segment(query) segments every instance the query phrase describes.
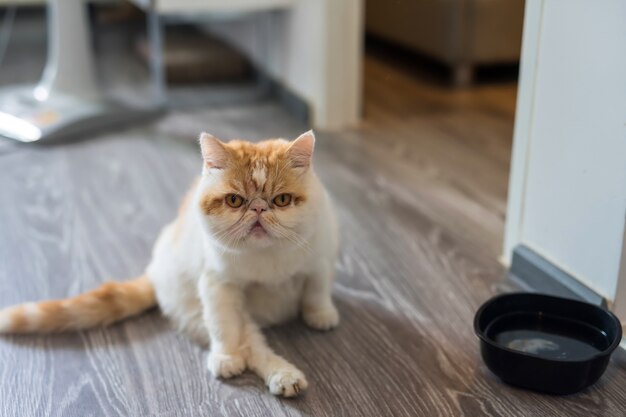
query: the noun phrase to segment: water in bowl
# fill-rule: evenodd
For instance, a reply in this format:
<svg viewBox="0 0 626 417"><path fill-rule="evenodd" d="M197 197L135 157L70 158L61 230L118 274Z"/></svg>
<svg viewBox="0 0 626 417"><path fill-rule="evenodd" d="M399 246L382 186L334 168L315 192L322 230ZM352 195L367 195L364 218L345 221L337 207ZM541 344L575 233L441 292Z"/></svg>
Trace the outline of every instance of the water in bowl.
<svg viewBox="0 0 626 417"><path fill-rule="evenodd" d="M514 350L548 359L567 360L586 360L607 349L610 343L609 339L606 333L590 325L561 317L553 316L540 313L523 313L519 312L502 316L490 323L486 330L487 337L499 345Z"/></svg>

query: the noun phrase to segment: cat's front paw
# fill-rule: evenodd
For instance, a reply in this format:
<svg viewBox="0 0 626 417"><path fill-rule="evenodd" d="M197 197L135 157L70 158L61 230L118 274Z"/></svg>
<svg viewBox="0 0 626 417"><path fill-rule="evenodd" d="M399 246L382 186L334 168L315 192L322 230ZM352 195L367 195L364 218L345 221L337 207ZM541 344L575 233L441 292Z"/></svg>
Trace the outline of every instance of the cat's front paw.
<svg viewBox="0 0 626 417"><path fill-rule="evenodd" d="M306 324L310 327L317 330L329 330L336 327L339 323L339 313L334 305L331 304L322 308L314 308L304 309L303 314L303 318Z"/></svg>
<svg viewBox="0 0 626 417"><path fill-rule="evenodd" d="M210 372L217 378L229 378L241 374L245 369L245 360L241 355L233 354L227 354L219 352L210 352L208 356L207 364Z"/></svg>
<svg viewBox="0 0 626 417"><path fill-rule="evenodd" d="M304 375L301 371L294 367L292 368L279 370L271 374L267 381L267 385L271 394L287 397L292 397L296 396L307 388L308 384Z"/></svg>

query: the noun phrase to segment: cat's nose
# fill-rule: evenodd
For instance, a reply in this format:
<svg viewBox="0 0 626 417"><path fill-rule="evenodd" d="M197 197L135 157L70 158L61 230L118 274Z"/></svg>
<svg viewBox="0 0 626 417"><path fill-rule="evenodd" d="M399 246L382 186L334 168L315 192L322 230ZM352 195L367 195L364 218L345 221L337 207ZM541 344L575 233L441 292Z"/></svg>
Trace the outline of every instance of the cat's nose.
<svg viewBox="0 0 626 417"><path fill-rule="evenodd" d="M249 209L257 212L257 214L260 214L268 209L268 206L267 202L261 199L256 199L251 202Z"/></svg>

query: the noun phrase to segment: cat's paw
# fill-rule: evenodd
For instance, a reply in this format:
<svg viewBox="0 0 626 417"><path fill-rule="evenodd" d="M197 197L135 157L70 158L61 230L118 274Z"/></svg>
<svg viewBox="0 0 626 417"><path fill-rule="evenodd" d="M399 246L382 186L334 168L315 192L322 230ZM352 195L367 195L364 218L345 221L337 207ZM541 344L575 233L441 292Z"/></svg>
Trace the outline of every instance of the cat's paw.
<svg viewBox="0 0 626 417"><path fill-rule="evenodd" d="M329 330L336 327L339 323L339 313L334 305L331 304L323 308L313 309L305 309L303 312L303 318L306 324L310 327L317 330Z"/></svg>
<svg viewBox="0 0 626 417"><path fill-rule="evenodd" d="M272 394L285 397L292 397L296 396L307 388L308 384L304 375L301 371L294 367L293 368L281 369L271 374L267 380L267 386Z"/></svg>
<svg viewBox="0 0 626 417"><path fill-rule="evenodd" d="M240 355L236 355L214 352L210 352L208 356L207 364L210 372L217 378L230 378L240 374L245 370L246 363L244 358Z"/></svg>

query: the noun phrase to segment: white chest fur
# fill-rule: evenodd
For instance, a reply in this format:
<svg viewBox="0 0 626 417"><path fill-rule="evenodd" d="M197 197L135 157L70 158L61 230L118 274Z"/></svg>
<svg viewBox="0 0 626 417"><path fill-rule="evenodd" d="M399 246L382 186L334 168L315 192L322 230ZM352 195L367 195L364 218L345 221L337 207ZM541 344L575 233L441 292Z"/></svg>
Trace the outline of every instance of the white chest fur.
<svg viewBox="0 0 626 417"><path fill-rule="evenodd" d="M274 285L283 283L292 278L297 274L306 272L309 256L305 250L300 248L294 247L281 250L274 248L270 250L249 251L244 254L235 253L223 255L220 264L220 273L227 277L232 282L237 282L246 285L253 284Z"/></svg>

